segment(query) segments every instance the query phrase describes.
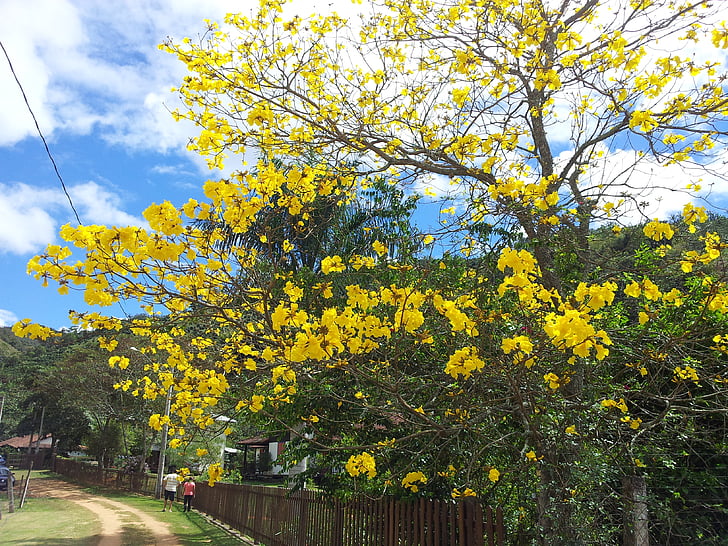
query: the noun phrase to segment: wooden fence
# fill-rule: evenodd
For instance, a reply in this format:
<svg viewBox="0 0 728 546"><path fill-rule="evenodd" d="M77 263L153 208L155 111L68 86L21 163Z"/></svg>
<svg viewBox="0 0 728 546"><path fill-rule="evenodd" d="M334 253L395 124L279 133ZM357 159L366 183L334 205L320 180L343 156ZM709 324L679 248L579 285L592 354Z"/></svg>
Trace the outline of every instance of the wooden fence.
<svg viewBox="0 0 728 546"><path fill-rule="evenodd" d="M201 481L197 486L193 507L226 524L266 546L500 546L506 542L501 508L484 507L476 500L468 499L457 502L420 499L413 501L397 500L390 498L341 501L315 491L293 491L282 488L227 484L219 483L212 487ZM95 484L153 495L156 479L154 475L127 473L59 459L56 463L56 472L83 483Z"/></svg>
<svg viewBox="0 0 728 546"><path fill-rule="evenodd" d="M344 502L314 491L291 491L279 488L217 484L213 488L199 483L194 506L267 546L307 546L311 545L352 546L493 546L506 543L501 509L483 508L479 502L472 500L453 502L424 499L409 501L390 499L360 499Z"/></svg>
<svg viewBox="0 0 728 546"><path fill-rule="evenodd" d="M154 496L155 492L157 476L152 474L129 472L116 469L104 469L96 465L69 460L56 458L54 467L54 471L80 483L91 485L96 485Z"/></svg>
<svg viewBox="0 0 728 546"><path fill-rule="evenodd" d="M24 450L16 453L8 453L6 457L6 464L15 469L25 469L32 468L37 470L44 469L51 469L53 460L51 454L46 450L39 451L38 453L28 453Z"/></svg>

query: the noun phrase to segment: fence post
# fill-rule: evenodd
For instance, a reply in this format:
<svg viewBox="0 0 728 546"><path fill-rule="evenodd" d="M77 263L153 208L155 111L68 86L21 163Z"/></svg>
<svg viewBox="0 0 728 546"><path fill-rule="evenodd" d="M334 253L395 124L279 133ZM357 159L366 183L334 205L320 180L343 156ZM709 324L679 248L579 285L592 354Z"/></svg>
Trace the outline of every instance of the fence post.
<svg viewBox="0 0 728 546"><path fill-rule="evenodd" d="M478 540L480 544L485 544L485 537L483 505L479 502L474 502L472 507L473 509L473 518L472 527L475 540ZM491 511L491 507L489 506L485 509L489 512Z"/></svg>
<svg viewBox="0 0 728 546"><path fill-rule="evenodd" d="M333 500L334 518L331 532L332 542L332 546L343 546L343 539L344 513L343 515L344 510L342 501L337 498Z"/></svg>
<svg viewBox="0 0 728 546"><path fill-rule="evenodd" d="M646 501L647 493L646 482L644 476L625 476L622 480L624 501L624 527L623 542L624 546L649 546L648 510Z"/></svg>
<svg viewBox="0 0 728 546"><path fill-rule="evenodd" d="M501 546L505 545L505 527L503 517L503 512L502 507L498 506L496 509L496 523L497 545Z"/></svg>
<svg viewBox="0 0 728 546"><path fill-rule="evenodd" d="M296 510L298 517L298 524L296 542L298 546L307 546L307 530L309 523L309 509L308 511L309 500L305 496L301 490L296 495L298 498L295 504L299 508Z"/></svg>

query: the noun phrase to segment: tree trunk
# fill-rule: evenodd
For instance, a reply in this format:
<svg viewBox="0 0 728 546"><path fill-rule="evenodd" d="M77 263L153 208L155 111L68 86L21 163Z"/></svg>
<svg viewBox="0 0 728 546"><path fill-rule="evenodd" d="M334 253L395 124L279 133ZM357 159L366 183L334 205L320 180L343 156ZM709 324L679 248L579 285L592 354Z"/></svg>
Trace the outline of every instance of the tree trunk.
<svg viewBox="0 0 728 546"><path fill-rule="evenodd" d="M627 476L622 479L624 502L624 529L623 542L624 546L649 546L649 536L647 499L647 490L645 480L643 476Z"/></svg>
<svg viewBox="0 0 728 546"><path fill-rule="evenodd" d="M570 467L568 463L558 467L558 475L554 470L545 465L541 468L541 486L537 496L538 520L540 531L539 543L543 546L550 546L557 544L565 546L579 544L579 532L578 523L573 521L574 517L572 506L567 500L568 493L564 485L570 481Z"/></svg>

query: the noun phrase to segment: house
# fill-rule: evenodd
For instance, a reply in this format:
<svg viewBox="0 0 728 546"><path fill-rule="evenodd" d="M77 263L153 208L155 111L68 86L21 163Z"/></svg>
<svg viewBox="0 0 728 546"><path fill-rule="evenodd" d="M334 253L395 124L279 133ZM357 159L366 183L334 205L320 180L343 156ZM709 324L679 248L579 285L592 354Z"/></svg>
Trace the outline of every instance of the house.
<svg viewBox="0 0 728 546"><path fill-rule="evenodd" d="M229 447L227 447L227 435L221 432L219 432L212 437L208 438L206 445L216 462L222 463L223 467L227 467L226 462L233 454L237 453L237 449ZM218 415L214 419L216 423L216 429L219 430L224 426L229 426L237 422L236 420L222 415Z"/></svg>
<svg viewBox="0 0 728 546"><path fill-rule="evenodd" d="M12 467L21 468L27 468L32 464L34 468L38 469L43 468L49 468L51 464L54 444L52 435L47 435L39 440L38 435L32 434L31 435L19 436L0 441L0 454L4 455L8 465Z"/></svg>
<svg viewBox="0 0 728 546"><path fill-rule="evenodd" d="M241 473L246 476L251 476L267 470L266 457L265 453L269 453L270 438L266 436L258 436L245 439L238 442L239 452L242 451L242 460L238 461L241 466Z"/></svg>
<svg viewBox="0 0 728 546"><path fill-rule="evenodd" d="M276 463L283 454L290 439L290 434L275 436L259 436L248 438L238 442L239 450L244 454L238 460L242 467L242 474L249 476L260 474L271 476L292 476L303 472L307 469L308 457L293 466L285 470L282 465Z"/></svg>
<svg viewBox="0 0 728 546"><path fill-rule="evenodd" d="M53 439L51 435L45 435L40 441L38 435L30 434L32 435L19 436L13 437L6 440L0 441L0 451L5 451L9 449L19 452L30 449L34 451L43 450L52 450L53 446Z"/></svg>

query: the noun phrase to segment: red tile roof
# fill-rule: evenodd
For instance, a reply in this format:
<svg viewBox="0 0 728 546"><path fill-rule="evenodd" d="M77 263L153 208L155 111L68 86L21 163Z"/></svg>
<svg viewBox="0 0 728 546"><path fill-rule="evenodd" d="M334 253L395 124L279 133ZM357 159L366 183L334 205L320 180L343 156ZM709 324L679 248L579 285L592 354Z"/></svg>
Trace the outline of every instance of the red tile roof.
<svg viewBox="0 0 728 546"><path fill-rule="evenodd" d="M24 436L17 436L6 440L0 441L0 447L11 447L17 449L28 448L29 444L31 441L31 435L26 435ZM41 449L51 449L53 441L52 436L46 436L38 443L38 435L32 435L32 448L38 447Z"/></svg>

